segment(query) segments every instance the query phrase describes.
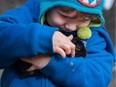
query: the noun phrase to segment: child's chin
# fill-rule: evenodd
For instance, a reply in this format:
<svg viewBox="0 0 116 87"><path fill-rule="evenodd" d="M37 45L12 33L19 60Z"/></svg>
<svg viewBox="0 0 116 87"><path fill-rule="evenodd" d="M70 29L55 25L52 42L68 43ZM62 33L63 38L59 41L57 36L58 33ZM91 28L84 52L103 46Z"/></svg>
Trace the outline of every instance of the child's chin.
<svg viewBox="0 0 116 87"><path fill-rule="evenodd" d="M61 29L60 30L60 31L67 32L73 32L73 30Z"/></svg>

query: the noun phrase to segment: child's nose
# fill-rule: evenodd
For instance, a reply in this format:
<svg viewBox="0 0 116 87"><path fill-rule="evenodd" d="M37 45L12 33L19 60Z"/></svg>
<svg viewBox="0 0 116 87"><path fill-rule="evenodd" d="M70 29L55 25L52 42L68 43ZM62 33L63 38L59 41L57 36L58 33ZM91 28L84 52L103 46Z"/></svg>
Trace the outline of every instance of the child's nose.
<svg viewBox="0 0 116 87"><path fill-rule="evenodd" d="M70 22L65 24L65 28L73 31L77 29L75 28L77 28L75 23L72 23Z"/></svg>

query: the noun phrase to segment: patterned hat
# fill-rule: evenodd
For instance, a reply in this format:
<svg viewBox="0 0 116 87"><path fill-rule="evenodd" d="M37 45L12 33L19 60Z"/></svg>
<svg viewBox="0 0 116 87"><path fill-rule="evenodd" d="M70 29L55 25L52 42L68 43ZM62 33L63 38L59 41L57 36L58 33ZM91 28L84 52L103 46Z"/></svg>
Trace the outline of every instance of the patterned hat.
<svg viewBox="0 0 116 87"><path fill-rule="evenodd" d="M45 13L47 10L56 6L67 6L75 9L81 12L86 12L87 13L100 15L99 16L102 22L102 25L104 25L104 18L102 14L103 7L104 3L104 0L39 0L40 4L40 10L39 23L41 19L41 18Z"/></svg>

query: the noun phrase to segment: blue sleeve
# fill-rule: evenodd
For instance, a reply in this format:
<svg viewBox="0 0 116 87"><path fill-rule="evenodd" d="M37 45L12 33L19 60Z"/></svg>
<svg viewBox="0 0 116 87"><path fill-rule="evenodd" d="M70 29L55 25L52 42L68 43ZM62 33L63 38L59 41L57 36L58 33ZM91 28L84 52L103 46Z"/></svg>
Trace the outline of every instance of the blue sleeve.
<svg viewBox="0 0 116 87"><path fill-rule="evenodd" d="M106 40L104 39L102 35L95 31L93 31L93 35L92 38L87 41L87 51L88 49L87 57L85 59L81 57L77 58L78 57L72 58L66 57L64 60L60 55L56 54L52 57L51 61L49 62L47 66L46 66L42 69L41 70L44 74L57 84L58 84L64 87L107 87L112 78L112 71L114 60L114 58L112 54L106 50L108 46L108 44L106 44Z"/></svg>
<svg viewBox="0 0 116 87"><path fill-rule="evenodd" d="M10 10L4 13L0 18L0 67L5 67L13 63L17 58L21 58L34 56L38 54L43 54L53 53L52 38L54 32L58 29L46 26L43 26L38 23L35 23L34 18L36 18L38 13L33 14L31 14L35 12L33 12L32 8L29 8L29 5L27 4L23 6L18 8L15 10Z"/></svg>
<svg viewBox="0 0 116 87"><path fill-rule="evenodd" d="M115 53L115 63L116 61L116 51Z"/></svg>

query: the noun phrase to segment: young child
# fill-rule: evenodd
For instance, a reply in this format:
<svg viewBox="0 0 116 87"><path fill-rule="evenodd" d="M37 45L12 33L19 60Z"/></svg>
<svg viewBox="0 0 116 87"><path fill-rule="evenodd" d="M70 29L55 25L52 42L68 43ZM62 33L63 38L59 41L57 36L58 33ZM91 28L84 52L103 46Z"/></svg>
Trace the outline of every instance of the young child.
<svg viewBox="0 0 116 87"><path fill-rule="evenodd" d="M76 46L75 53L76 51L75 55L76 57L80 57L80 56L85 58L86 56L87 51L86 50L85 46L86 44L82 42L82 40L83 38L87 39L88 38L87 33L87 32L86 29L88 27L92 24L90 23L95 23L92 26L98 25L99 24L100 26L101 22L98 16L96 15L89 14L80 12L77 12L75 9L64 6L59 6L55 7L46 12L45 17L43 15L43 19L41 21L42 26L43 24L46 25L54 27L59 27L60 30L58 30L65 33L68 32L73 32L79 34L75 31L81 32L79 31L81 30L83 35L84 36L86 35L86 37L81 37L77 37L80 35L73 34L74 38L72 41L75 45ZM14 67L15 65L15 70L21 78L23 78L31 76L37 75L37 73L38 71L27 72L27 71L32 65L32 64L19 60L16 63L15 61ZM68 28L66 24L65 26L63 22L66 20L70 20L70 18L73 22L74 20L73 26L69 25ZM75 20L73 17L69 17L74 15L71 14L74 14L75 12ZM86 31L82 31L83 28ZM89 39L90 37L92 35L89 35ZM86 33L83 33L84 32L86 32ZM65 18L62 18L63 17Z"/></svg>
<svg viewBox="0 0 116 87"><path fill-rule="evenodd" d="M25 5L15 10L8 11L4 15L0 17L0 47L0 66L5 68L2 78L1 86L4 87L41 87L39 86L48 87L103 87L107 87L111 80L112 72L114 57L114 51L112 43L105 29L103 28L104 24L104 19L102 15L103 3L105 2L98 0L73 0L69 1L65 0L29 0ZM68 37L64 35L68 35L72 34L75 38L75 34L78 29L87 26L91 28L92 34L91 38L85 40L87 44L86 47L88 52L86 58L80 57L75 57L65 56L65 53L74 56L75 49L74 45L71 41L73 37L71 36ZM31 63L34 67L29 70L37 70L42 73L35 77L31 77L23 79L24 80L20 79L14 71L14 69L12 65L16 60L21 58L25 61ZM98 15L95 19L97 18L97 22L94 20L90 20L93 19L93 15ZM46 25L41 25L42 21ZM41 19L45 17L45 20ZM63 10L67 9L67 11ZM60 32L56 30L62 31ZM65 59L61 57L63 56ZM60 54L53 54L58 53ZM58 55L61 54L62 56Z"/></svg>

